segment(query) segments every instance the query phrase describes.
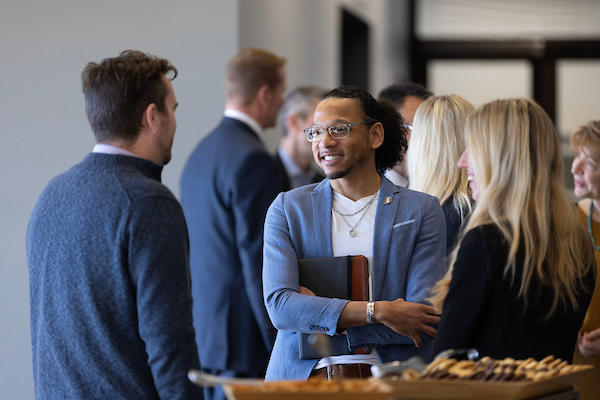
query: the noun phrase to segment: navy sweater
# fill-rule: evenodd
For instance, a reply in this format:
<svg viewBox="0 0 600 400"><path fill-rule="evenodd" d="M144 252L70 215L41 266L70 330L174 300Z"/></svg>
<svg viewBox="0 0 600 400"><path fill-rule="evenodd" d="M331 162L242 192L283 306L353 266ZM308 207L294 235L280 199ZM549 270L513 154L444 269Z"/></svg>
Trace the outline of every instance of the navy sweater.
<svg viewBox="0 0 600 400"><path fill-rule="evenodd" d="M31 330L34 380L36 397L46 399L202 399L202 390L192 385L186 378L187 369L200 367L194 335L190 286L188 233L180 205L173 195L160 181L162 167L147 160L127 156L90 153L83 161L52 180L43 191L30 219L27 235L27 251L30 279Z"/></svg>

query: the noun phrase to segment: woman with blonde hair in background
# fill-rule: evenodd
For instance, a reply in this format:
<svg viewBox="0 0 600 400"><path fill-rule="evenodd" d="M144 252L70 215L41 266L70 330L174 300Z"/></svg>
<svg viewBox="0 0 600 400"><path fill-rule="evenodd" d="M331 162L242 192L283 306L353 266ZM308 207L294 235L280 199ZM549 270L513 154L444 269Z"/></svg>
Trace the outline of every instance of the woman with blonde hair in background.
<svg viewBox="0 0 600 400"><path fill-rule="evenodd" d="M596 265L600 264L600 120L589 122L576 128L571 137L570 142L575 155L571 170L574 178L574 193L577 197L582 199L578 204L578 214L581 223L588 232L593 245ZM600 280L598 275L596 282L596 287L587 313L581 327L573 360L576 364L594 364L593 370L576 383L575 388L580 391L581 399L596 399L600 390Z"/></svg>
<svg viewBox="0 0 600 400"><path fill-rule="evenodd" d="M467 149L458 164L467 170L474 199L477 203L451 258L453 266L444 279L437 284L433 304L442 315L434 346L434 354L447 349L476 348L483 357L524 359L531 357L539 360L549 355L571 362L579 330L592 296L596 278L592 245L587 233L580 224L576 211L565 187L562 175L562 160L557 133L549 117L537 103L526 99L496 100L478 108L466 119L465 136Z"/></svg>
<svg viewBox="0 0 600 400"><path fill-rule="evenodd" d="M428 99L420 105L415 115L410 145L407 152L407 168L410 179L409 188L432 195L438 198L446 218L447 238L447 254L452 250L461 227L468 217L471 211L471 198L466 171L458 167L458 161L465 150L464 133L464 125L468 114L474 110L474 106L467 100L457 95L435 96Z"/></svg>

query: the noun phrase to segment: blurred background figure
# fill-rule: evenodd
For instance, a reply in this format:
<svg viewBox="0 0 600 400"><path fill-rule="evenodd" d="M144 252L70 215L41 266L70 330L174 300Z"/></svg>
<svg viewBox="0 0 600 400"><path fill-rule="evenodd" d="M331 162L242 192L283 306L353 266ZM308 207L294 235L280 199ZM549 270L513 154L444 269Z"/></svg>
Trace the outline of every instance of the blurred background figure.
<svg viewBox="0 0 600 400"><path fill-rule="evenodd" d="M307 140L303 129L310 127L312 123L315 107L329 90L316 86L300 86L289 92L279 114L279 121L283 131L283 136L274 159L278 171L282 192L304 185L321 181L325 176L312 167L313 163L312 146Z"/></svg>
<svg viewBox="0 0 600 400"><path fill-rule="evenodd" d="M264 375L276 333L267 314L262 295L262 266L263 226L267 209L280 191L275 164L264 143L263 129L274 126L281 106L285 89L285 59L265 50L250 48L240 51L227 64L224 115L219 125L202 140L193 151L185 167L181 180L181 201L189 228L194 322L197 343L203 370L215 375L260 378ZM225 396L221 388L205 388L205 399L222 400Z"/></svg>
<svg viewBox="0 0 600 400"><path fill-rule="evenodd" d="M410 147L407 151L406 161L408 174L410 177L409 188L429 194L438 198L445 214L447 233L447 253L453 248L458 232L471 211L471 199L466 170L459 168L458 161L465 150L464 135L464 125L468 114L474 110L474 106L467 100L457 95L431 97L420 105L415 115Z"/></svg>
<svg viewBox="0 0 600 400"><path fill-rule="evenodd" d="M595 283L594 253L587 232L583 229L564 184L558 135L550 118L537 103L525 99L496 100L480 107L467 118L465 131L466 149L458 164L468 171L475 207L457 247L452 254L453 267L436 287L437 295L432 301L442 316L434 347L434 354L447 349L477 348L483 357L524 359L531 357L539 360L551 354L564 360L572 361L578 333L591 299Z"/></svg>
<svg viewBox="0 0 600 400"><path fill-rule="evenodd" d="M588 233L593 244L596 266L600 265L600 202L600 120L595 120L575 128L570 140L571 146L575 154L571 170L574 180L574 194L581 199L578 204L578 212L580 221ZM597 275L596 287L590 305L579 334L573 362L580 364L593 364L595 368L575 384L575 389L580 391L581 399L596 399L600 390L600 275Z"/></svg>
<svg viewBox="0 0 600 400"><path fill-rule="evenodd" d="M391 85L383 89L379 94L379 99L383 98L392 102L403 118L405 123L408 127L407 142L410 142L413 125L414 116L419 106L427 99L434 94L426 89L423 85L409 82L404 83ZM406 157L396 166L386 171L385 176L393 183L398 186L404 187L408 187L408 175L406 165Z"/></svg>

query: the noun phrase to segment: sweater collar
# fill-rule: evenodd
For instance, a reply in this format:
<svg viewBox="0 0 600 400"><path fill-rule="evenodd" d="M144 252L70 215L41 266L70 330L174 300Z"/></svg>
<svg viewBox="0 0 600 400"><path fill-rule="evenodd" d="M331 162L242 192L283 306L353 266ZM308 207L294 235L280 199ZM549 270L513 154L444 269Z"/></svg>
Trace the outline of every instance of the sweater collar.
<svg viewBox="0 0 600 400"><path fill-rule="evenodd" d="M89 153L79 165L80 168L98 171L120 171L139 172L146 176L159 182L161 182L161 175L163 167L151 161L142 158L116 154L93 153Z"/></svg>

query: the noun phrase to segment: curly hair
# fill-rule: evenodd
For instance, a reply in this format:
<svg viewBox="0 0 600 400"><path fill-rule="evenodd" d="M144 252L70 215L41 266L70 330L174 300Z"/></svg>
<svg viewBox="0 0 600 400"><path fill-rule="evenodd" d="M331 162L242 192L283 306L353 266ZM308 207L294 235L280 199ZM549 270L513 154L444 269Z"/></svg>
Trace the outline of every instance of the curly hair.
<svg viewBox="0 0 600 400"><path fill-rule="evenodd" d="M125 50L117 57L104 59L99 63L91 62L87 64L81 75L82 83L82 89L85 99L85 109L87 117L98 143L105 143L116 139L120 139L130 143L137 138L142 125L142 116L147 107L151 104L155 104L159 113L165 110L165 99L168 93L168 89L162 77L173 71L172 81L177 75L177 70L168 60L159 58L139 51Z"/></svg>
<svg viewBox="0 0 600 400"><path fill-rule="evenodd" d="M382 124L384 129L384 140L382 144L376 151L375 156L375 160L377 171L382 174L403 160L407 147L407 129L404 125L404 121L391 102L386 99L375 100L371 94L361 88L353 86L343 86L335 89L326 94L324 99L331 98L346 98L357 99L361 106L363 119L378 122Z"/></svg>

